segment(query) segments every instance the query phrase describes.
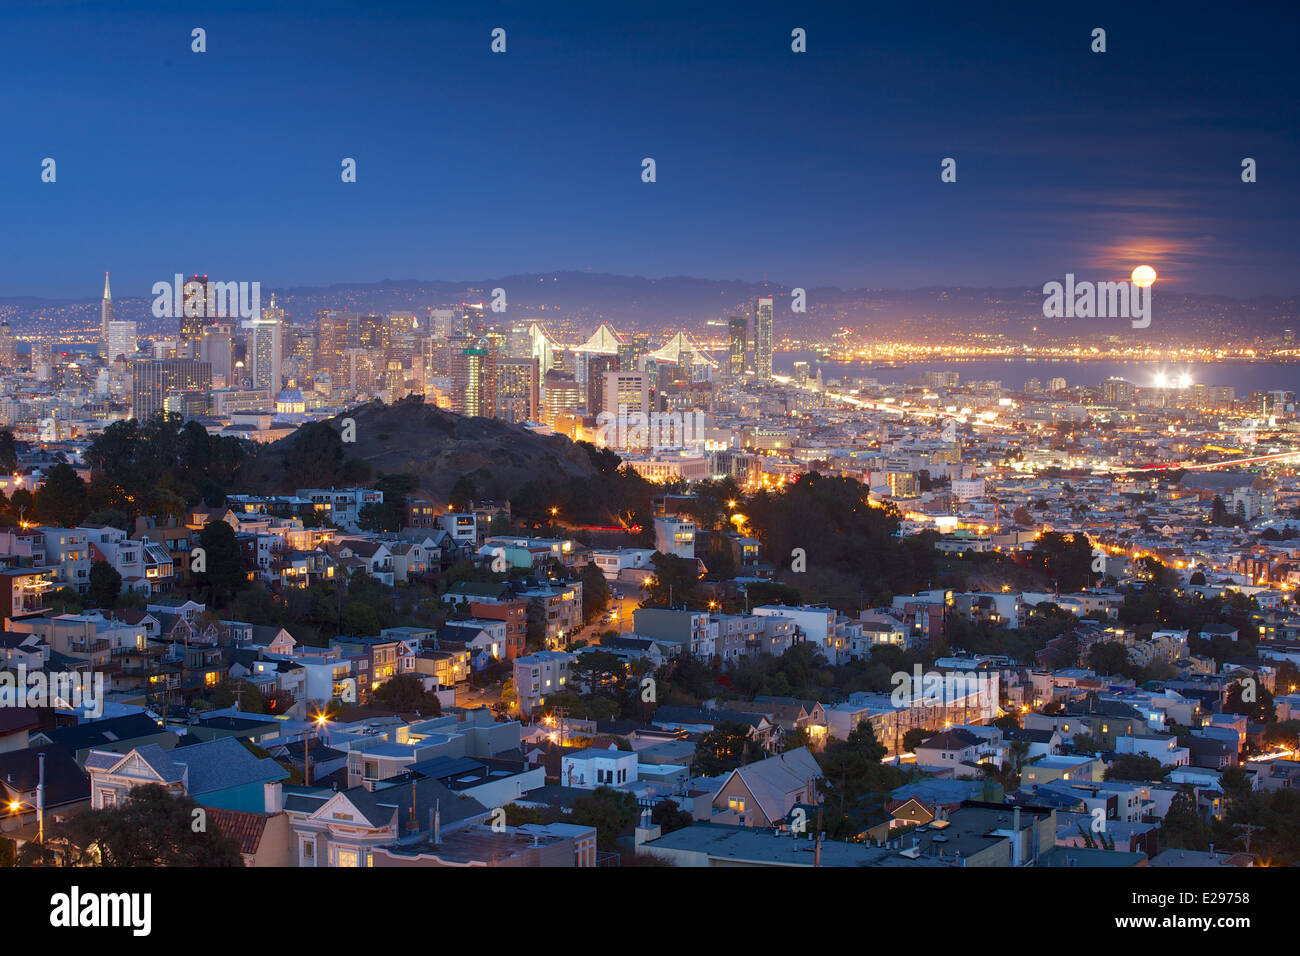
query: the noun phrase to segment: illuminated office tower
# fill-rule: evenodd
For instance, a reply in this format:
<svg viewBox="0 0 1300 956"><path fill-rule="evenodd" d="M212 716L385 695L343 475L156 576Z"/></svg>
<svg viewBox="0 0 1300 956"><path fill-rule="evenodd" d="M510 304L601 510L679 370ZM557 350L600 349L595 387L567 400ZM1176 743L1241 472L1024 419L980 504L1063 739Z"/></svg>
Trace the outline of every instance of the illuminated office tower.
<svg viewBox="0 0 1300 956"><path fill-rule="evenodd" d="M391 403L404 399L408 393L406 373L402 363L396 360L389 360L386 365L384 384L389 396L387 400Z"/></svg>
<svg viewBox="0 0 1300 956"><path fill-rule="evenodd" d="M429 308L428 313L428 320L425 330L430 336L441 338L448 338L455 332L455 312L451 309L437 309Z"/></svg>
<svg viewBox="0 0 1300 956"><path fill-rule="evenodd" d="M109 274L106 270L103 297L101 303L101 333L99 354L105 357L108 347L109 323L114 320L114 314L109 281Z"/></svg>
<svg viewBox="0 0 1300 956"><path fill-rule="evenodd" d="M608 371L603 374L604 396L601 411L618 416L637 414L648 414L650 410L649 383L649 375L645 372L632 372Z"/></svg>
<svg viewBox="0 0 1300 956"><path fill-rule="evenodd" d="M759 381L771 381L773 366L773 297L759 297L756 302L754 340L754 362L756 375Z"/></svg>
<svg viewBox="0 0 1300 956"><path fill-rule="evenodd" d="M349 347L363 349L375 352L385 352L388 346L388 328L386 318L376 314L354 314L355 324L349 322Z"/></svg>
<svg viewBox="0 0 1300 956"><path fill-rule="evenodd" d="M742 314L734 314L729 317L728 323L729 337L729 357L728 368L732 379L739 379L743 377L746 365L746 354L748 334L748 321L746 316Z"/></svg>
<svg viewBox="0 0 1300 956"><path fill-rule="evenodd" d="M473 346L453 351L451 375L452 381L452 410L466 416L494 417L496 409L496 350L489 342L482 340Z"/></svg>
<svg viewBox="0 0 1300 956"><path fill-rule="evenodd" d="M451 371L451 355L452 347L450 338L430 335L421 340L424 372L428 376L449 376Z"/></svg>
<svg viewBox="0 0 1300 956"><path fill-rule="evenodd" d="M29 360L29 367L34 370L42 366L52 366L52 351L49 343L42 341L32 342Z"/></svg>
<svg viewBox="0 0 1300 956"><path fill-rule="evenodd" d="M527 358L521 359L510 358L498 360L496 367L496 417L511 422L522 422L536 419L538 413L539 395L539 362L535 359Z"/></svg>
<svg viewBox="0 0 1300 956"><path fill-rule="evenodd" d="M208 363L189 359L165 359L161 360L138 360L133 365L133 393L132 416L142 421L163 410L167 397L186 392L207 392L211 390L211 367Z"/></svg>
<svg viewBox="0 0 1300 956"><path fill-rule="evenodd" d="M647 335L636 333L626 336L625 341L618 345L618 367L621 372L637 372L641 356L649 352L649 340Z"/></svg>
<svg viewBox="0 0 1300 956"><path fill-rule="evenodd" d="M182 342L197 341L201 339L202 329L211 322L214 308L210 295L208 275L192 275L185 283L183 290L183 302L181 314L178 318L179 328L179 336Z"/></svg>
<svg viewBox="0 0 1300 956"><path fill-rule="evenodd" d="M17 368L17 347L16 338L8 321L0 322L0 368L13 369Z"/></svg>
<svg viewBox="0 0 1300 956"><path fill-rule="evenodd" d="M456 322L456 333L464 335L468 335L478 338L486 332L489 326L483 302L475 304L463 303Z"/></svg>
<svg viewBox="0 0 1300 956"><path fill-rule="evenodd" d="M588 357L586 369L587 375L585 383L586 397L586 407L588 415L596 415L602 410L604 398L605 380L605 374L609 372L617 372L619 368L618 357L614 355L592 355Z"/></svg>
<svg viewBox="0 0 1300 956"><path fill-rule="evenodd" d="M415 346L418 326L418 322L414 313L409 311L397 311L386 314L386 356L388 362L397 361L405 368L410 366Z"/></svg>
<svg viewBox="0 0 1300 956"><path fill-rule="evenodd" d="M640 447L643 441L632 437L639 433L644 436L648 421L640 416L648 416L650 409L650 374L646 372L607 371L603 373L604 393L602 413L613 418L605 425L606 444L613 447L627 448L633 445Z"/></svg>
<svg viewBox="0 0 1300 956"><path fill-rule="evenodd" d="M248 353L251 360L251 376L254 388L270 389L273 394L278 394L282 386L282 326L278 320L270 319L252 320Z"/></svg>
<svg viewBox="0 0 1300 956"><path fill-rule="evenodd" d="M285 345L286 351L290 351L300 371L299 380L309 379L317 370L317 351L318 335L315 330L301 325L296 325L292 327L293 337L291 344L286 336Z"/></svg>
<svg viewBox="0 0 1300 956"><path fill-rule="evenodd" d="M233 325L223 322L218 322L203 329L199 350L200 360L210 365L214 382L220 380L222 387L232 387L233 349Z"/></svg>
<svg viewBox="0 0 1300 956"><path fill-rule="evenodd" d="M318 313L318 336L316 354L316 372L329 372L333 376L338 377L343 369L345 352L349 346L349 327L352 314L345 311L333 310L323 310Z"/></svg>
<svg viewBox="0 0 1300 956"><path fill-rule="evenodd" d="M130 321L111 320L108 325L108 332L106 343L105 360L110 365L120 357L129 362L134 361L137 349L137 323Z"/></svg>

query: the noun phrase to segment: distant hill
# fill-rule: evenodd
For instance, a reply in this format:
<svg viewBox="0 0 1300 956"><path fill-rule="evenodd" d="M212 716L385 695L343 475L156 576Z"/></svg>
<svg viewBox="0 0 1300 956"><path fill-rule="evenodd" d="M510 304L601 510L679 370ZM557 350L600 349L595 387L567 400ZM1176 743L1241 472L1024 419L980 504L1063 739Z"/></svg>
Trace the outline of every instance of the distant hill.
<svg viewBox="0 0 1300 956"><path fill-rule="evenodd" d="M484 468L488 477L479 476L484 497L507 498L538 476L573 481L591 478L598 471L587 451L564 436L540 436L522 427L497 420L462 416L423 402L422 396L414 396L389 406L376 401L352 409L326 422L340 432L345 418L354 419L356 443L343 445L345 457L365 459L376 476L385 473L410 473L421 488L439 501L447 499L458 477ZM295 434L263 448L247 466L246 483L250 493L286 493L303 486L303 478L287 469L291 448L303 433L301 428Z"/></svg>

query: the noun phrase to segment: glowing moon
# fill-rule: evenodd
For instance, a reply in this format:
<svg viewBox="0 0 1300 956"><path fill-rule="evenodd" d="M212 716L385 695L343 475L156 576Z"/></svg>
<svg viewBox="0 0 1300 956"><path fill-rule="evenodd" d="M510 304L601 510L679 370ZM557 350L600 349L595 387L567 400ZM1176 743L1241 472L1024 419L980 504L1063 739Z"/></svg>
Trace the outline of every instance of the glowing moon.
<svg viewBox="0 0 1300 956"><path fill-rule="evenodd" d="M1141 288L1146 288L1154 284L1157 278L1157 273L1152 267L1145 265L1140 265L1133 270L1131 277L1134 284Z"/></svg>

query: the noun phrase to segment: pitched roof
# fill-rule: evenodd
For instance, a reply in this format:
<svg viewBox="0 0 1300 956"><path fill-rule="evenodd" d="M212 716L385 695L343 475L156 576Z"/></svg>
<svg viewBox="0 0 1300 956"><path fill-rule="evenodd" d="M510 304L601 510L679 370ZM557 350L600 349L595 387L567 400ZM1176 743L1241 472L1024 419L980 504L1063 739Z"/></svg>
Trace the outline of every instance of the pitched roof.
<svg viewBox="0 0 1300 956"><path fill-rule="evenodd" d="M170 752L170 758L177 763L186 765L189 769L188 790L191 796L253 783L276 782L290 776L274 759L257 757L236 738L222 737L199 744L177 748Z"/></svg>
<svg viewBox="0 0 1300 956"><path fill-rule="evenodd" d="M811 780L819 779L823 776L820 766L806 747L801 747L737 768L730 776L738 776L753 796L766 817L770 820L778 819L785 814L784 799L789 793L807 786Z"/></svg>
<svg viewBox="0 0 1300 956"><path fill-rule="evenodd" d="M959 750L980 744L985 739L964 729L956 728L943 732L925 740L920 746L926 749Z"/></svg>
<svg viewBox="0 0 1300 956"><path fill-rule="evenodd" d="M263 814L217 808L205 808L207 818L221 833L234 839L239 843L241 853L252 854L256 853L264 833L268 817Z"/></svg>
<svg viewBox="0 0 1300 956"><path fill-rule="evenodd" d="M114 718L109 718L53 729L45 732L45 736L55 743L61 744L74 752L79 750L156 735L164 731L156 721L143 713L134 713Z"/></svg>
<svg viewBox="0 0 1300 956"><path fill-rule="evenodd" d="M49 808L88 799L90 794L90 783L87 775L77 764L71 752L57 744L47 744L22 750L0 753L0 790L15 795L35 790L39 780L39 754L45 754L45 806Z"/></svg>

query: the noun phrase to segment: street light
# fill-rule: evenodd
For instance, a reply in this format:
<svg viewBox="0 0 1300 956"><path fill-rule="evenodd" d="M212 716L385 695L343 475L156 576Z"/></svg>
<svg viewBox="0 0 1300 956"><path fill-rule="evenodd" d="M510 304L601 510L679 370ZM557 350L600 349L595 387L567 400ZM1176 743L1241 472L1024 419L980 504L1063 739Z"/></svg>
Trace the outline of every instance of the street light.
<svg viewBox="0 0 1300 956"><path fill-rule="evenodd" d="M38 832L38 843L43 845L44 823L45 760L45 755L42 751L38 756L38 779L36 804L27 803L16 799L9 802L8 806L11 813L19 813L24 806L35 810L37 814Z"/></svg>

